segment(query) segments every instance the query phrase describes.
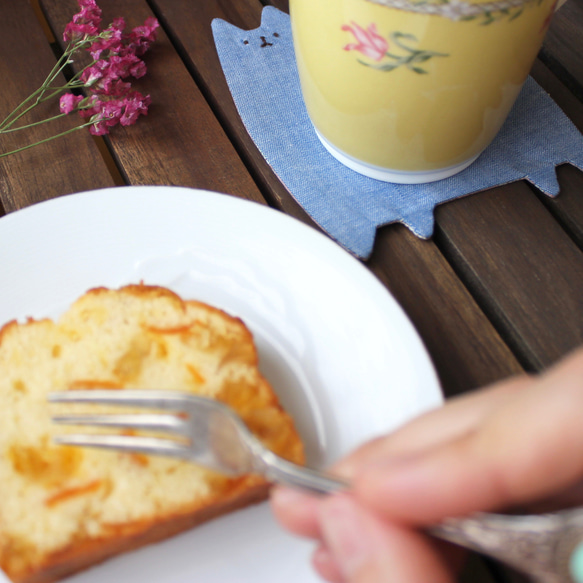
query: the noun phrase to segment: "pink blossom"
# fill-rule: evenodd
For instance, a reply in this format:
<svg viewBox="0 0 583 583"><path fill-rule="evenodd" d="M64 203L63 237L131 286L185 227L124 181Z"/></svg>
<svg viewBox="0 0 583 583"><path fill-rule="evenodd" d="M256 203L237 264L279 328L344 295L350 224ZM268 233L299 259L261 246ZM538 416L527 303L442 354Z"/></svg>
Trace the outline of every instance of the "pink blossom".
<svg viewBox="0 0 583 583"><path fill-rule="evenodd" d="M96 114L93 115L91 119L92 124L89 129L90 133L94 135L104 135L108 133L110 128L118 124L123 113L124 105L124 100L108 100L99 102L99 108Z"/></svg>
<svg viewBox="0 0 583 583"><path fill-rule="evenodd" d="M357 42L345 45L343 49L347 51L354 50L359 51L364 55L376 61L380 61L385 56L388 49L388 44L387 40L378 34L375 23L370 24L366 30L353 21L351 26L346 25L342 26L342 30L349 32L353 34Z"/></svg>
<svg viewBox="0 0 583 583"><path fill-rule="evenodd" d="M125 100L125 108L120 120L121 126L128 126L135 123L140 115L147 115L148 111L148 107L150 104L151 100L149 95L144 96L136 90Z"/></svg>
<svg viewBox="0 0 583 583"><path fill-rule="evenodd" d="M120 79L116 78L117 79L108 79L103 89L100 93L106 96L113 97L122 97L126 95L130 92L131 88L131 84Z"/></svg>
<svg viewBox="0 0 583 583"><path fill-rule="evenodd" d="M75 110L79 104L83 100L83 96L78 96L71 93L67 93L62 95L60 99L60 111L65 114L68 114Z"/></svg>
<svg viewBox="0 0 583 583"><path fill-rule="evenodd" d="M91 122L90 131L93 135L105 135L109 133L110 129L116 125L128 126L134 124L141 115L147 115L151 100L149 95L144 96L139 91L133 91L118 99L104 96L100 99L93 100L90 108L81 111L83 117L89 117Z"/></svg>
<svg viewBox="0 0 583 583"><path fill-rule="evenodd" d="M145 63L142 60L138 60L130 66L128 70L129 74L133 77L137 79L142 77L146 74L147 70Z"/></svg>
<svg viewBox="0 0 583 583"><path fill-rule="evenodd" d="M135 78L139 78L146 74L146 66L144 62L133 54L128 54L123 56L115 55L111 56L107 59L101 59L82 73L81 78L85 86L96 92L101 92L107 94L112 94L112 89L117 81L131 76Z"/></svg>
<svg viewBox="0 0 583 583"><path fill-rule="evenodd" d="M99 55L99 60L91 66L83 71L81 78L85 86L90 88L94 91L99 91L109 94L111 85L118 79L124 79L128 77L140 78L146 74L147 69L145 63L133 52L126 47L122 50L112 51L123 45L121 43L109 46L107 39L103 39L107 42L94 42L89 50L95 56Z"/></svg>
<svg viewBox="0 0 583 583"><path fill-rule="evenodd" d="M129 35L128 42L128 49L139 56L143 55L150 47L152 43L156 40L157 30L159 23L156 18L150 17L145 20L144 25L134 28Z"/></svg>
<svg viewBox="0 0 583 583"><path fill-rule="evenodd" d="M83 106L79 108L79 115L83 118L89 118L97 114L100 110L99 98L94 95L87 98Z"/></svg>
<svg viewBox="0 0 583 583"><path fill-rule="evenodd" d="M109 60L111 69L111 74L117 77L125 78L131 75L131 71L140 63L143 63L134 53L129 53L122 56L116 55L111 56Z"/></svg>
<svg viewBox="0 0 583 583"><path fill-rule="evenodd" d="M80 8L80 12L73 16L73 21L77 22L81 20L87 22L89 22L98 27L101 22L101 16L102 12L95 0L78 0L78 4Z"/></svg>
<svg viewBox="0 0 583 583"><path fill-rule="evenodd" d="M124 30L126 25L125 23L125 19L122 17L115 17L111 25L111 28L117 30L122 31Z"/></svg>
<svg viewBox="0 0 583 583"><path fill-rule="evenodd" d="M126 24L123 18L115 18L108 28L101 30L102 12L95 0L77 0L79 10L65 27L63 34L67 46L58 60L57 65L45 80L39 90L41 97L47 90L52 98L60 94L59 107L62 116L77 111L84 122L79 128L88 127L92 135L105 135L116 125L129 126L137 122L140 116L147 115L151 100L149 96L133 90L128 78L141 78L146 72L146 65L141 58L155 40L159 22L154 18L148 18L145 22L128 33L124 32ZM58 73L70 63L79 61L77 54L87 50L92 60L62 86L56 87L54 82ZM24 103L28 104L28 100L36 99L30 106L23 110L23 103L5 119L3 132L30 127L25 125L10 129L27 111L45 99L39 99L34 92ZM56 116L52 115L48 118L28 125L52 121ZM48 140L44 139L24 147L32 147ZM77 95L69 90L77 91L83 89L84 95ZM51 139L70 132L63 132L47 139ZM25 148L18 148L6 154L18 152Z"/></svg>
<svg viewBox="0 0 583 583"><path fill-rule="evenodd" d="M159 23L155 18L147 18L143 25L135 28L128 34L123 33L126 25L123 18L115 18L108 28L100 32L101 12L94 0L78 0L80 10L66 27L64 37L68 40L77 42L91 37L84 46L95 62L81 73L81 80L89 95L85 98L67 94L61 98L61 111L68 113L76 108L82 118L89 120L91 134L96 135L105 135L116 125L128 126L134 124L141 115L147 115L151 97L132 90L130 83L125 80L129 77L139 78L146 74L146 65L140 57L146 52L154 41Z"/></svg>
<svg viewBox="0 0 583 583"><path fill-rule="evenodd" d="M96 120L89 128L89 132L93 135L100 136L105 135L109 133L109 130L105 124L100 120Z"/></svg>
<svg viewBox="0 0 583 583"><path fill-rule="evenodd" d="M116 99L102 102L101 114L102 120L106 126L111 127L115 126L119 123L124 111L125 100L114 100Z"/></svg>
<svg viewBox="0 0 583 583"><path fill-rule="evenodd" d="M101 10L96 5L89 7L83 7L80 12L74 15L71 22L78 23L82 23L91 24L96 27L98 27L101 21Z"/></svg>
<svg viewBox="0 0 583 583"><path fill-rule="evenodd" d="M85 86L89 87L95 84L95 82L103 78L109 68L109 63L104 59L102 59L97 61L94 65L85 69L81 75L81 79Z"/></svg>
<svg viewBox="0 0 583 583"><path fill-rule="evenodd" d="M81 8L86 9L95 9L100 11L99 7L97 5L96 0L78 0L78 4Z"/></svg>
<svg viewBox="0 0 583 583"><path fill-rule="evenodd" d="M98 60L106 50L112 53L117 53L122 49L123 35L122 37L123 28L117 28L112 25L112 26L101 33L100 37L92 43L88 50L94 60Z"/></svg>
<svg viewBox="0 0 583 583"><path fill-rule="evenodd" d="M69 22L66 26L63 35L63 39L67 42L73 42L81 40L88 36L94 36L100 32L98 28L90 24L78 24L73 22Z"/></svg>
<svg viewBox="0 0 583 583"><path fill-rule="evenodd" d="M97 5L95 0L78 0L78 4L81 9L78 13L73 16L72 21L66 25L63 36L65 42L76 41L81 40L88 36L94 36L99 34L99 26L101 22L101 10Z"/></svg>

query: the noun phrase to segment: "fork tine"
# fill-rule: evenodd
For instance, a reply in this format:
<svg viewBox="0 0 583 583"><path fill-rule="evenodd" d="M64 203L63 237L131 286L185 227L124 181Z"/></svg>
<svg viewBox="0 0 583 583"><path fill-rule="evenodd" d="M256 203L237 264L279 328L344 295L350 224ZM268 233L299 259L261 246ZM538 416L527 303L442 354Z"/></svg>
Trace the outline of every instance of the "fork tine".
<svg viewBox="0 0 583 583"><path fill-rule="evenodd" d="M181 434L188 434L188 421L180 418L175 415L157 414L120 414L118 415L57 415L52 417L52 421L59 424L74 425L95 426L117 428L124 428L151 431L162 431Z"/></svg>
<svg viewBox="0 0 583 583"><path fill-rule="evenodd" d="M55 403L80 403L142 407L165 409L183 409L187 401L196 402L202 398L178 392L155 390L142 390L138 389L124 390L97 389L95 390L74 390L49 393L48 401Z"/></svg>
<svg viewBox="0 0 583 583"><path fill-rule="evenodd" d="M191 451L188 445L164 439L150 437L132 436L106 435L94 435L73 434L69 435L58 436L54 438L55 443L62 445L67 445L108 449L131 453L139 453L186 458L191 458Z"/></svg>

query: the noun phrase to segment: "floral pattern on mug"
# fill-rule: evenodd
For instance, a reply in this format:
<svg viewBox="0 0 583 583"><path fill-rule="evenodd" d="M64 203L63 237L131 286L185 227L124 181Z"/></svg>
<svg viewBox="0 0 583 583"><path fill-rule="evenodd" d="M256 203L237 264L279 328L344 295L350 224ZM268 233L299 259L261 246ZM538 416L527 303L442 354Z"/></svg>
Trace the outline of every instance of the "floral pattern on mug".
<svg viewBox="0 0 583 583"><path fill-rule="evenodd" d="M371 23L366 29L352 21L351 25L343 25L341 29L352 34L357 42L347 44L342 48L346 51L357 51L376 62L368 63L359 59L358 62L362 65L383 71L391 71L399 67L404 66L417 74L425 74L429 72L418 65L434 57L446 57L450 55L434 51L417 49L404 43L418 43L417 38L413 35L400 32L393 32L388 36L391 42L401 54L395 54L389 51L390 44L388 40L379 34L375 23Z"/></svg>
<svg viewBox="0 0 583 583"><path fill-rule="evenodd" d="M378 34L376 24L372 23L365 29L352 21L352 26L346 25L342 25L342 30L352 33L357 42L345 45L344 50L348 51L355 50L376 61L380 61L385 55L388 49L388 42L385 38Z"/></svg>

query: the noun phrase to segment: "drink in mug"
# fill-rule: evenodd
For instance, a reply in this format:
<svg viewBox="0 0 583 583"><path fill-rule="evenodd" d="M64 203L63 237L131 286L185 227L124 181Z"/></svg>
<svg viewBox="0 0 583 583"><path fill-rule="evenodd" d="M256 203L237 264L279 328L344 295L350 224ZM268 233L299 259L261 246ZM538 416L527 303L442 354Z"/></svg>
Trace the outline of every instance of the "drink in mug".
<svg viewBox="0 0 583 583"><path fill-rule="evenodd" d="M401 183L422 183L441 179L459 172L473 162L495 137L517 97L535 59L554 10L555 0L505 0L490 2L451 0L290 0L290 11L295 52L304 100L311 120L323 144L337 159L358 172L382 180Z"/></svg>

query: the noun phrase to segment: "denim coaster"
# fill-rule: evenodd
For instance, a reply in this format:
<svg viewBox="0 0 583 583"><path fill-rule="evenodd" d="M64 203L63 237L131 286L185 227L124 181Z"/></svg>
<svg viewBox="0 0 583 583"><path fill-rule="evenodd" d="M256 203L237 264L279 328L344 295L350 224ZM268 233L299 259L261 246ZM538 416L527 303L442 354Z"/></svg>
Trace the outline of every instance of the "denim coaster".
<svg viewBox="0 0 583 583"><path fill-rule="evenodd" d="M526 179L553 197L560 191L554 166L568 162L583 170L583 136L548 95L532 79L528 79L509 117L493 143L473 164L459 174L440 181L419 185L407 185L386 183L363 176L345 167L328 153L317 138L303 103L295 61L289 16L269 5L263 9L261 27L247 32L217 18L213 21L212 28L219 58L237 109L248 132L262 154L292 195L306 211L331 237L356 256L365 259L371 255L377 227L395 222L402 222L421 238L430 238L434 226L433 209L438 204L505 183Z"/></svg>

